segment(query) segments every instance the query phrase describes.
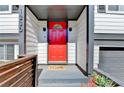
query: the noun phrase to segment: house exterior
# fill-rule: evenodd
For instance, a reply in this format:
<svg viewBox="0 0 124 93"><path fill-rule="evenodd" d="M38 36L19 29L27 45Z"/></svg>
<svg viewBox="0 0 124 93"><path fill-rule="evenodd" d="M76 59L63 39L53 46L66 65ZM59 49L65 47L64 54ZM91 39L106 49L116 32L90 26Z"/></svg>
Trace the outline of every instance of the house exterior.
<svg viewBox="0 0 124 93"><path fill-rule="evenodd" d="M49 51L48 38L48 29L49 25L48 21L50 22L46 17L46 12L40 13L36 13L39 12L35 10L41 9L48 8L48 6L22 6L18 12L18 6L15 6L1 5L0 16L0 22L1 20L0 29L0 34L2 38L0 38L0 43L1 47L0 51L2 51L0 55L0 60L12 60L17 58L19 54L28 54L26 55L34 54L38 54L38 64L53 64L49 57ZM67 49L66 58L67 56L65 63L68 64L78 64L79 68L80 66L84 72L88 72L89 76L92 72L92 56L93 49L92 44L93 46L92 38L86 36L90 36L93 32L91 28L93 27L91 21L93 22L93 20L94 19L89 17L93 15L93 11L89 12L91 10L93 10L93 8L89 9L91 8L87 6L67 6L65 7L69 10L67 12L74 15L68 15L69 19L67 21L68 40L66 44L66 51ZM60 14L62 15L57 15L61 18L66 15ZM6 58L10 56L13 58L9 59ZM51 5L51 10L54 9L54 5L53 8ZM58 6L58 10L62 8ZM59 11L53 11L57 13ZM53 14L55 18L57 16ZM41 19L40 16L44 16ZM92 20L88 20L89 18L92 19ZM88 54L87 53L92 55L86 55ZM52 11L50 11L52 15ZM8 47L11 46L11 48ZM83 62L82 60L83 57Z"/></svg>
<svg viewBox="0 0 124 93"><path fill-rule="evenodd" d="M123 74L124 69L124 65L123 60L124 62L124 14L124 6L122 5L107 5L109 6L101 5L97 5L99 6L94 6L94 68L97 68L103 71L108 73L112 76L122 81L124 81L124 72ZM0 8L0 60L4 61L8 60L12 60L17 58L19 54L19 17L18 6L5 6L4 9ZM28 43L26 45L27 49L25 50L27 54L31 54L35 52L38 56L38 60L39 64L47 64L48 62L48 52L47 45L48 47L47 38L47 30L46 32L48 25L47 20L38 20L34 15L28 6L26 14L28 15L26 16L27 22L26 20L27 26L26 25L27 33L27 39L26 39ZM75 35L77 30L85 30L83 26L82 27L80 26L86 22L84 22L80 21L86 16L82 13L79 18L78 20L69 20L68 23L68 34L69 32L68 39L68 64L74 64L78 61L80 65L84 66L85 70L86 64L84 65L80 64L81 62L80 56L85 55L86 50L82 55L82 52L77 52L80 53L76 55L77 51L81 51L82 50L76 50L76 48L80 49L82 46L81 47L83 37L79 36L85 34L86 33L80 32L77 36ZM77 43L75 37L79 37L78 40L79 40ZM69 29L73 29L70 32ZM34 45L32 49L32 44ZM0 6L0 7L4 7L2 6ZM84 58L83 58L83 59L87 60ZM30 30L33 29L35 30ZM31 39L32 41L29 40Z"/></svg>
<svg viewBox="0 0 124 93"><path fill-rule="evenodd" d="M95 24L94 29L94 68L96 68L100 69L105 72L109 73L109 75L114 77L122 81L124 81L124 72L123 74L124 68L124 6L122 5L107 5L109 6L102 5L98 5L100 6L95 6L94 15Z"/></svg>
<svg viewBox="0 0 124 93"><path fill-rule="evenodd" d="M19 37L21 38L19 42L19 53L22 54L38 54L38 63L42 65L43 64L63 64L70 65L68 64L78 65L78 67L81 67L82 71L88 75L91 75L92 71L93 59L93 36L92 38L93 30L93 6L82 6L84 5L76 6L71 5L69 6L54 6L56 5L50 6L40 6L31 5L27 6L20 6L19 19ZM58 25L60 26L58 27L62 29L55 29L58 28L54 26ZM62 31L66 31L66 33L64 32Z"/></svg>
<svg viewBox="0 0 124 93"><path fill-rule="evenodd" d="M6 5L0 5L0 60L3 61L12 60L17 58L18 54L18 48L19 50L18 41L18 36L19 32L18 27L19 29L18 24L19 19L18 14L19 16L18 11L18 6L14 5L16 6Z"/></svg>

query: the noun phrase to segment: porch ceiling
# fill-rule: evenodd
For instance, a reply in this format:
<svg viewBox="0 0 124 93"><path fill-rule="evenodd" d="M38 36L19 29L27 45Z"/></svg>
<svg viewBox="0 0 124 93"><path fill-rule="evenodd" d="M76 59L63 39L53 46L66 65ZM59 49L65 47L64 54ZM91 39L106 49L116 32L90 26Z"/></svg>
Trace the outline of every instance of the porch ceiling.
<svg viewBox="0 0 124 93"><path fill-rule="evenodd" d="M84 5L30 5L28 6L30 9L40 21L41 18L41 20L44 19L52 18L52 19L56 18L63 19L68 19L77 20L78 17L81 13L84 7Z"/></svg>

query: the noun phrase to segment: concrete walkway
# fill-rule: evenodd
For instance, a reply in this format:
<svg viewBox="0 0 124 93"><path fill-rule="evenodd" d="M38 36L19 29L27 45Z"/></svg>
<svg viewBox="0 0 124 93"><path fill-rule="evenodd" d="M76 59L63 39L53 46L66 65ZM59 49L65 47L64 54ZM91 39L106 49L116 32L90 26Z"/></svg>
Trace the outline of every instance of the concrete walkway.
<svg viewBox="0 0 124 93"><path fill-rule="evenodd" d="M41 87L79 87L86 84L88 82L88 78L82 74L82 72L76 67L78 66L72 65L68 65L62 66L62 69L57 69L59 70L53 69L49 69L51 68L47 65L45 66L41 66L38 68L43 69L39 77L39 79L38 86Z"/></svg>

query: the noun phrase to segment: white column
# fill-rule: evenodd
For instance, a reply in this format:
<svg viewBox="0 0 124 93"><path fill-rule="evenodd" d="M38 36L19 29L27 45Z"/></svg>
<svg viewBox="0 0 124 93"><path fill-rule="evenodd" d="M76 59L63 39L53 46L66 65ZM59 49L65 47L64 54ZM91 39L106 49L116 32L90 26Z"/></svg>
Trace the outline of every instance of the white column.
<svg viewBox="0 0 124 93"><path fill-rule="evenodd" d="M17 59L19 54L19 45L14 45L14 58Z"/></svg>
<svg viewBox="0 0 124 93"><path fill-rule="evenodd" d="M99 60L99 48L100 46L95 45L94 48L94 68L98 68Z"/></svg>

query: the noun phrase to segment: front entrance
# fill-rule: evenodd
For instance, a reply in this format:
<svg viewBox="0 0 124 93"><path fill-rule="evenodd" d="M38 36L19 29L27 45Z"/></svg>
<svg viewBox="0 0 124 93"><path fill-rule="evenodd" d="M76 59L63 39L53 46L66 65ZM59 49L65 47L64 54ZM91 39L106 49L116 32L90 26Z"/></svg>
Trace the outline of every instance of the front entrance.
<svg viewBox="0 0 124 93"><path fill-rule="evenodd" d="M51 64L66 64L67 60L67 26L66 22L52 22L54 21L48 23L49 28L49 32L48 37L49 38L48 41L48 63Z"/></svg>

